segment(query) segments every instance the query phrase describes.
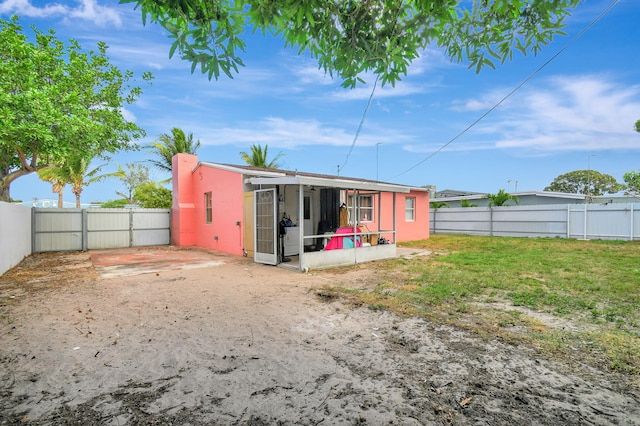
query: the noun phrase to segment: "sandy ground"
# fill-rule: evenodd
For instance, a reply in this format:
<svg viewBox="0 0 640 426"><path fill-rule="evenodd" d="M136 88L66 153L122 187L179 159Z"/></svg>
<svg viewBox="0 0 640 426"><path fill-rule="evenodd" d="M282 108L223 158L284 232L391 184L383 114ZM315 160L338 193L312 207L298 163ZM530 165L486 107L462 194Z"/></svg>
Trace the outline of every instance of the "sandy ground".
<svg viewBox="0 0 640 426"><path fill-rule="evenodd" d="M486 342L458 330L416 319L404 319L386 312L357 307L320 297L315 289L344 281L368 279L362 269L356 277L330 273L304 274L253 263L249 259L207 254L211 263L200 268L144 271L129 275L94 268L87 253L34 255L0 279L0 424L105 425L285 425L386 424L409 425L443 424L474 425L640 425L640 400L606 373L579 365L564 365L535 358L530 350L497 342Z"/></svg>

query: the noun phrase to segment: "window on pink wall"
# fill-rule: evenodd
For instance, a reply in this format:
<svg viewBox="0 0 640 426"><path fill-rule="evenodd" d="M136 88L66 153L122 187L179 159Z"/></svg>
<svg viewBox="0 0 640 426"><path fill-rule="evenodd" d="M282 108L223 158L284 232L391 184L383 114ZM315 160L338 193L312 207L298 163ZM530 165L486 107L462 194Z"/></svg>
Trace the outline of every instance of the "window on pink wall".
<svg viewBox="0 0 640 426"><path fill-rule="evenodd" d="M415 219L415 201L416 201L415 197L406 197L405 200L405 220L408 222L413 222Z"/></svg>
<svg viewBox="0 0 640 426"><path fill-rule="evenodd" d="M205 198L205 221L208 225L212 223L212 194L211 192L207 192L204 194Z"/></svg>
<svg viewBox="0 0 640 426"><path fill-rule="evenodd" d="M374 197L371 195L361 195L357 198L353 195L348 195L347 205L350 216L353 210L353 206L354 200L357 201L356 210L357 219L357 223L370 222L374 221ZM349 222L352 223L352 219L353 218L349 217Z"/></svg>

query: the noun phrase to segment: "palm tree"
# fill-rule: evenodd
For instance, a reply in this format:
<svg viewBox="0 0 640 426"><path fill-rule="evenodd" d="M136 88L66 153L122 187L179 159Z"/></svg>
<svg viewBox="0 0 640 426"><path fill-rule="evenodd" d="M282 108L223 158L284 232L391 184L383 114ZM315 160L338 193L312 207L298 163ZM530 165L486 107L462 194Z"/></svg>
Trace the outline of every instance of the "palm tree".
<svg viewBox="0 0 640 426"><path fill-rule="evenodd" d="M50 168L44 168L37 171L40 178L48 182L52 183L52 192L57 194L58 198L58 208L63 208L63 190L66 184L59 176L54 173L49 172Z"/></svg>
<svg viewBox="0 0 640 426"><path fill-rule="evenodd" d="M245 152L240 153L241 158L250 166L265 168L272 168L276 169L279 168L279 164L276 162L284 155L281 151L272 161L267 162L268 153L268 145L265 145L264 150L262 146L253 144L251 147L251 155Z"/></svg>
<svg viewBox="0 0 640 426"><path fill-rule="evenodd" d="M63 185L70 184L72 187L72 191L76 198L76 208L81 208L80 197L84 187L109 177L120 177L123 173L120 171L99 175L98 174L103 165L97 167L91 170L88 169L91 159L79 154L73 154L64 160L64 162L58 165L42 169L38 173L41 179L54 183L54 185ZM60 189L59 196L59 207L61 207L61 195L62 189Z"/></svg>
<svg viewBox="0 0 640 426"><path fill-rule="evenodd" d="M172 160L173 156L179 153L195 154L201 145L200 140L194 142L193 133L186 134L182 129L175 127L171 129L171 134L164 133L159 136L157 140L146 147L150 152L158 157L157 159L146 160L161 170L167 171L171 174L172 168Z"/></svg>
<svg viewBox="0 0 640 426"><path fill-rule="evenodd" d="M478 207L478 204L474 203L472 203L468 200L462 199L464 200L460 200L460 206L464 208Z"/></svg>
<svg viewBox="0 0 640 426"><path fill-rule="evenodd" d="M507 201L511 200L517 205L519 204L519 200L517 196L512 195L506 192L501 188L497 194L487 194L487 198L489 199L489 207L496 206L504 206Z"/></svg>
<svg viewBox="0 0 640 426"><path fill-rule="evenodd" d="M437 202L433 201L431 202L430 203L430 207L436 209L436 210L443 207L449 207L449 205L447 202L441 201Z"/></svg>

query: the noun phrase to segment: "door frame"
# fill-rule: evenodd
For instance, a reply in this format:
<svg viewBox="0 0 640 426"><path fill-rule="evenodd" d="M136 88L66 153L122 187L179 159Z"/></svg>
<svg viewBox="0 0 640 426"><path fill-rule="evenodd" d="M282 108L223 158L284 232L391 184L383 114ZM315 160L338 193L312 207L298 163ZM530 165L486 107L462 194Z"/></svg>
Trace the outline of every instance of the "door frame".
<svg viewBox="0 0 640 426"><path fill-rule="evenodd" d="M267 188L254 190L254 262L273 265L278 265L278 238L277 207L278 199L277 188ZM269 248L271 252L259 250ZM271 196L269 201L267 194ZM260 242L257 236L261 237ZM273 244L269 245L270 241Z"/></svg>

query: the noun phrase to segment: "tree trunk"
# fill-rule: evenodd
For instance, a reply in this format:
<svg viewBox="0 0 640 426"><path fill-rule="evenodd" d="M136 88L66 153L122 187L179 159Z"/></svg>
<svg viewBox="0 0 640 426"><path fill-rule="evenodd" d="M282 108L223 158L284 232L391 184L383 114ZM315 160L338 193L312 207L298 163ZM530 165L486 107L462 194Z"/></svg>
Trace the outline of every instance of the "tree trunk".
<svg viewBox="0 0 640 426"><path fill-rule="evenodd" d="M0 201L10 202L10 188L8 184L6 185L4 184L4 180L0 180Z"/></svg>
<svg viewBox="0 0 640 426"><path fill-rule="evenodd" d="M10 202L10 184L15 180L20 177L34 172L32 171L22 169L11 172L4 170L0 170L0 201Z"/></svg>

